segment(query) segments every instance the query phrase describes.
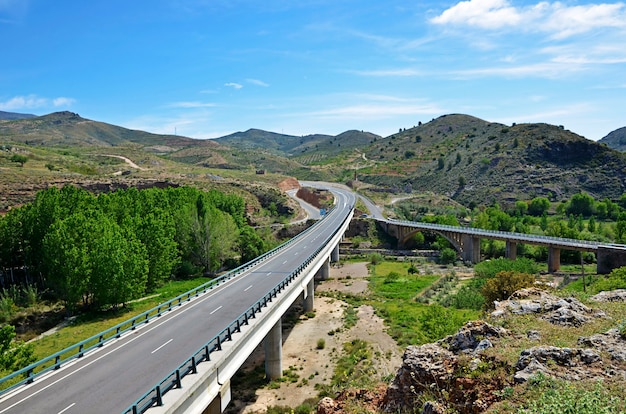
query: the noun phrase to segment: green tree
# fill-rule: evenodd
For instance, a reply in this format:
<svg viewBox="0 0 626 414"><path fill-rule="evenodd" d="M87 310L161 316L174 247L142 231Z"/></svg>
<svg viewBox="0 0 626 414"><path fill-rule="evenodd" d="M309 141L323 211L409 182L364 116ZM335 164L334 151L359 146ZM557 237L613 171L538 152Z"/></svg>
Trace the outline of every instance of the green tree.
<svg viewBox="0 0 626 414"><path fill-rule="evenodd" d="M15 342L12 340L16 337L15 328L11 325L5 325L0 330L0 370L9 373L19 370L35 362L34 349L32 344L25 344L21 342Z"/></svg>
<svg viewBox="0 0 626 414"><path fill-rule="evenodd" d="M520 289L533 286L535 282L535 278L534 275L515 271L503 271L496 274L495 277L487 279L483 286L481 292L485 299L485 303L492 308L494 301L504 300L509 298L511 294Z"/></svg>
<svg viewBox="0 0 626 414"><path fill-rule="evenodd" d="M541 216L549 210L550 206L550 202L547 198L541 197L536 197L529 202L528 209L528 214L535 216Z"/></svg>
<svg viewBox="0 0 626 414"><path fill-rule="evenodd" d="M585 193L579 193L572 196L566 209L567 214L579 215L580 214L586 217L590 216L594 213L595 201L589 194Z"/></svg>
<svg viewBox="0 0 626 414"><path fill-rule="evenodd" d="M447 248L442 249L440 254L439 261L442 264L451 264L455 262L457 258L457 253L454 249L445 247Z"/></svg>
<svg viewBox="0 0 626 414"><path fill-rule="evenodd" d="M15 154L10 157L10 161L14 162L19 163L22 168L27 161L28 161L28 157L25 155L19 154Z"/></svg>

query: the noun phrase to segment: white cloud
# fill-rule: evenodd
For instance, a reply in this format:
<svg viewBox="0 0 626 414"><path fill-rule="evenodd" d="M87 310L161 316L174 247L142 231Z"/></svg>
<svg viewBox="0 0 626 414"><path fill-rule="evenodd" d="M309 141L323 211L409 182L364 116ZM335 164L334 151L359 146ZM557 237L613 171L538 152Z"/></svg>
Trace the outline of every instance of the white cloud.
<svg viewBox="0 0 626 414"><path fill-rule="evenodd" d="M450 26L466 26L489 30L511 30L515 29L527 32L544 32L556 39L563 39L576 34L585 33L596 29L607 28L626 28L626 5L620 2L611 4L605 3L574 6L569 6L560 2L541 2L528 6L514 6L509 0L467 0L458 3L430 20L434 24Z"/></svg>
<svg viewBox="0 0 626 414"><path fill-rule="evenodd" d="M74 104L76 99L64 97L57 97L59 98L55 98L52 100L53 106L58 107L68 107Z"/></svg>
<svg viewBox="0 0 626 414"><path fill-rule="evenodd" d="M75 101L73 98L61 97L51 99L37 96L38 95L29 95L25 96L16 96L0 103L0 110L10 111L51 107L64 107L71 106Z"/></svg>
<svg viewBox="0 0 626 414"><path fill-rule="evenodd" d="M311 112L307 114L308 116L327 119L378 119L391 117L395 117L401 115L414 115L435 114L445 112L438 106L431 104L417 105L419 104L392 105L386 104L365 104L361 105L350 105L324 110Z"/></svg>
<svg viewBox="0 0 626 414"><path fill-rule="evenodd" d="M257 79L247 78L249 79L246 79L247 82L255 85L265 87L269 87L270 85L265 82L262 81Z"/></svg>
<svg viewBox="0 0 626 414"><path fill-rule="evenodd" d="M231 87L237 90L243 88L243 85L242 85L238 83L232 82L228 82L230 83L225 83L224 86Z"/></svg>

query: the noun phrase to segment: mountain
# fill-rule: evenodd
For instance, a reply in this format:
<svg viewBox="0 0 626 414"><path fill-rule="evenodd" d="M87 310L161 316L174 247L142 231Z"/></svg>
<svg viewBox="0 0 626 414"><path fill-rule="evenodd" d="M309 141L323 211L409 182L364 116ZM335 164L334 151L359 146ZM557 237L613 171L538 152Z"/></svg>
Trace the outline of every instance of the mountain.
<svg viewBox="0 0 626 414"><path fill-rule="evenodd" d="M0 111L0 121L5 120L11 120L26 119L36 117L36 115L28 114L16 113L10 112Z"/></svg>
<svg viewBox="0 0 626 414"><path fill-rule="evenodd" d="M611 132L600 140L598 142L602 144L605 144L611 148L621 151L626 151L626 127L623 127Z"/></svg>
<svg viewBox="0 0 626 414"><path fill-rule="evenodd" d="M504 205L541 196L554 201L564 200L581 191L585 191L597 199L608 198L616 201L626 190L626 155L606 145L586 139L562 127L546 124L505 124L489 122L469 115L459 114L446 115L386 137L355 130L345 132L336 136L317 134L300 137L253 129L212 140L201 140L173 135L162 135L129 129L83 118L73 112L59 112L43 116L24 119L0 121L0 143L12 145L23 152L39 150L53 151L55 155L45 162L45 155L38 155L41 165L51 164L60 171L89 171L93 174L106 174L117 167L110 158L104 166L102 154L132 155L145 165L163 165L172 161L171 169L193 169L192 177L206 168L239 171L256 182L260 174L271 173L306 180L320 180L346 182L356 179L379 191L405 192L442 195L466 206L499 203ZM2 165L13 166L6 156L0 159ZM62 159L67 154L74 159ZM26 165L37 165L33 160Z"/></svg>
<svg viewBox="0 0 626 414"><path fill-rule="evenodd" d="M3 141L8 142L26 144L32 146L61 147L109 147L134 145L150 150L160 146L162 152L169 152L192 145L206 145L207 141L172 135L162 135L129 129L83 118L75 113L64 111L31 118L0 122L0 135Z"/></svg>
<svg viewBox="0 0 626 414"><path fill-rule="evenodd" d="M446 115L378 141L364 151L372 166L359 172L359 179L372 184L422 192L428 191L445 195L465 205L478 204L506 203L542 196L555 201L570 197L577 192L584 191L595 197L617 199L626 189L626 158L622 153L554 125L542 124L514 124L510 126L486 121L467 115Z"/></svg>
<svg viewBox="0 0 626 414"><path fill-rule="evenodd" d="M286 157L297 157L315 151L329 155L334 155L368 145L373 140L382 137L368 132L350 130L336 136L318 134L299 136L286 135L255 129L250 129L244 132L240 132L214 139L219 143L240 149L250 149L268 151Z"/></svg>

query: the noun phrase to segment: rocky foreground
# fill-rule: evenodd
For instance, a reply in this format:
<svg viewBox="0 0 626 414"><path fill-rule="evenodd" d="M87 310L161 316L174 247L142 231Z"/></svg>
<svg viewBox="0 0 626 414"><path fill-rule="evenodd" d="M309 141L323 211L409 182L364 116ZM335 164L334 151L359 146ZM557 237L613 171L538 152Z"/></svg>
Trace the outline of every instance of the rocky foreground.
<svg viewBox="0 0 626 414"><path fill-rule="evenodd" d="M407 347L404 353L403 362L391 384L374 390L346 390L335 399L325 398L318 403L318 414L332 414L353 412L355 405L371 412L443 413L447 412L482 413L514 392L515 388L538 376L571 381L587 381L591 384L600 379L608 383L626 384L626 339L620 330L613 328L586 336L577 336L576 346L562 347L554 345L584 330L584 325L616 326L620 323L603 310L590 308L573 297L561 298L538 288L527 288L514 293L508 300L496 303L496 308L489 316L488 321L470 321L455 334L434 343ZM602 293L590 298L590 302L626 302L626 289ZM521 318L525 323L514 323L513 318ZM536 325L539 329L528 329Z"/></svg>

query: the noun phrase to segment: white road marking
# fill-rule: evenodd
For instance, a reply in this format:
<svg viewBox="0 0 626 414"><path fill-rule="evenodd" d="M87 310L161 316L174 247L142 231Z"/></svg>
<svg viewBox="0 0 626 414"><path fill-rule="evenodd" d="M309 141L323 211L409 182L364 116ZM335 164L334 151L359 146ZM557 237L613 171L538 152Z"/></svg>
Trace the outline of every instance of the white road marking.
<svg viewBox="0 0 626 414"><path fill-rule="evenodd" d="M75 405L77 404L75 403L73 403L64 409L58 412L58 414L61 414L65 412L71 408Z"/></svg>
<svg viewBox="0 0 626 414"><path fill-rule="evenodd" d="M223 306L220 306L211 312L210 311L210 315L211 315L220 310Z"/></svg>
<svg viewBox="0 0 626 414"><path fill-rule="evenodd" d="M155 353L168 344L173 341L173 338L169 340L151 352L151 354L154 354Z"/></svg>
<svg viewBox="0 0 626 414"><path fill-rule="evenodd" d="M248 286L245 290L244 288L244 292L245 292L252 288L253 285Z"/></svg>
<svg viewBox="0 0 626 414"><path fill-rule="evenodd" d="M269 276L273 273L271 272L269 272L265 275L268 276Z"/></svg>
<svg viewBox="0 0 626 414"><path fill-rule="evenodd" d="M282 263L283 265L287 263L287 260L286 260Z"/></svg>

